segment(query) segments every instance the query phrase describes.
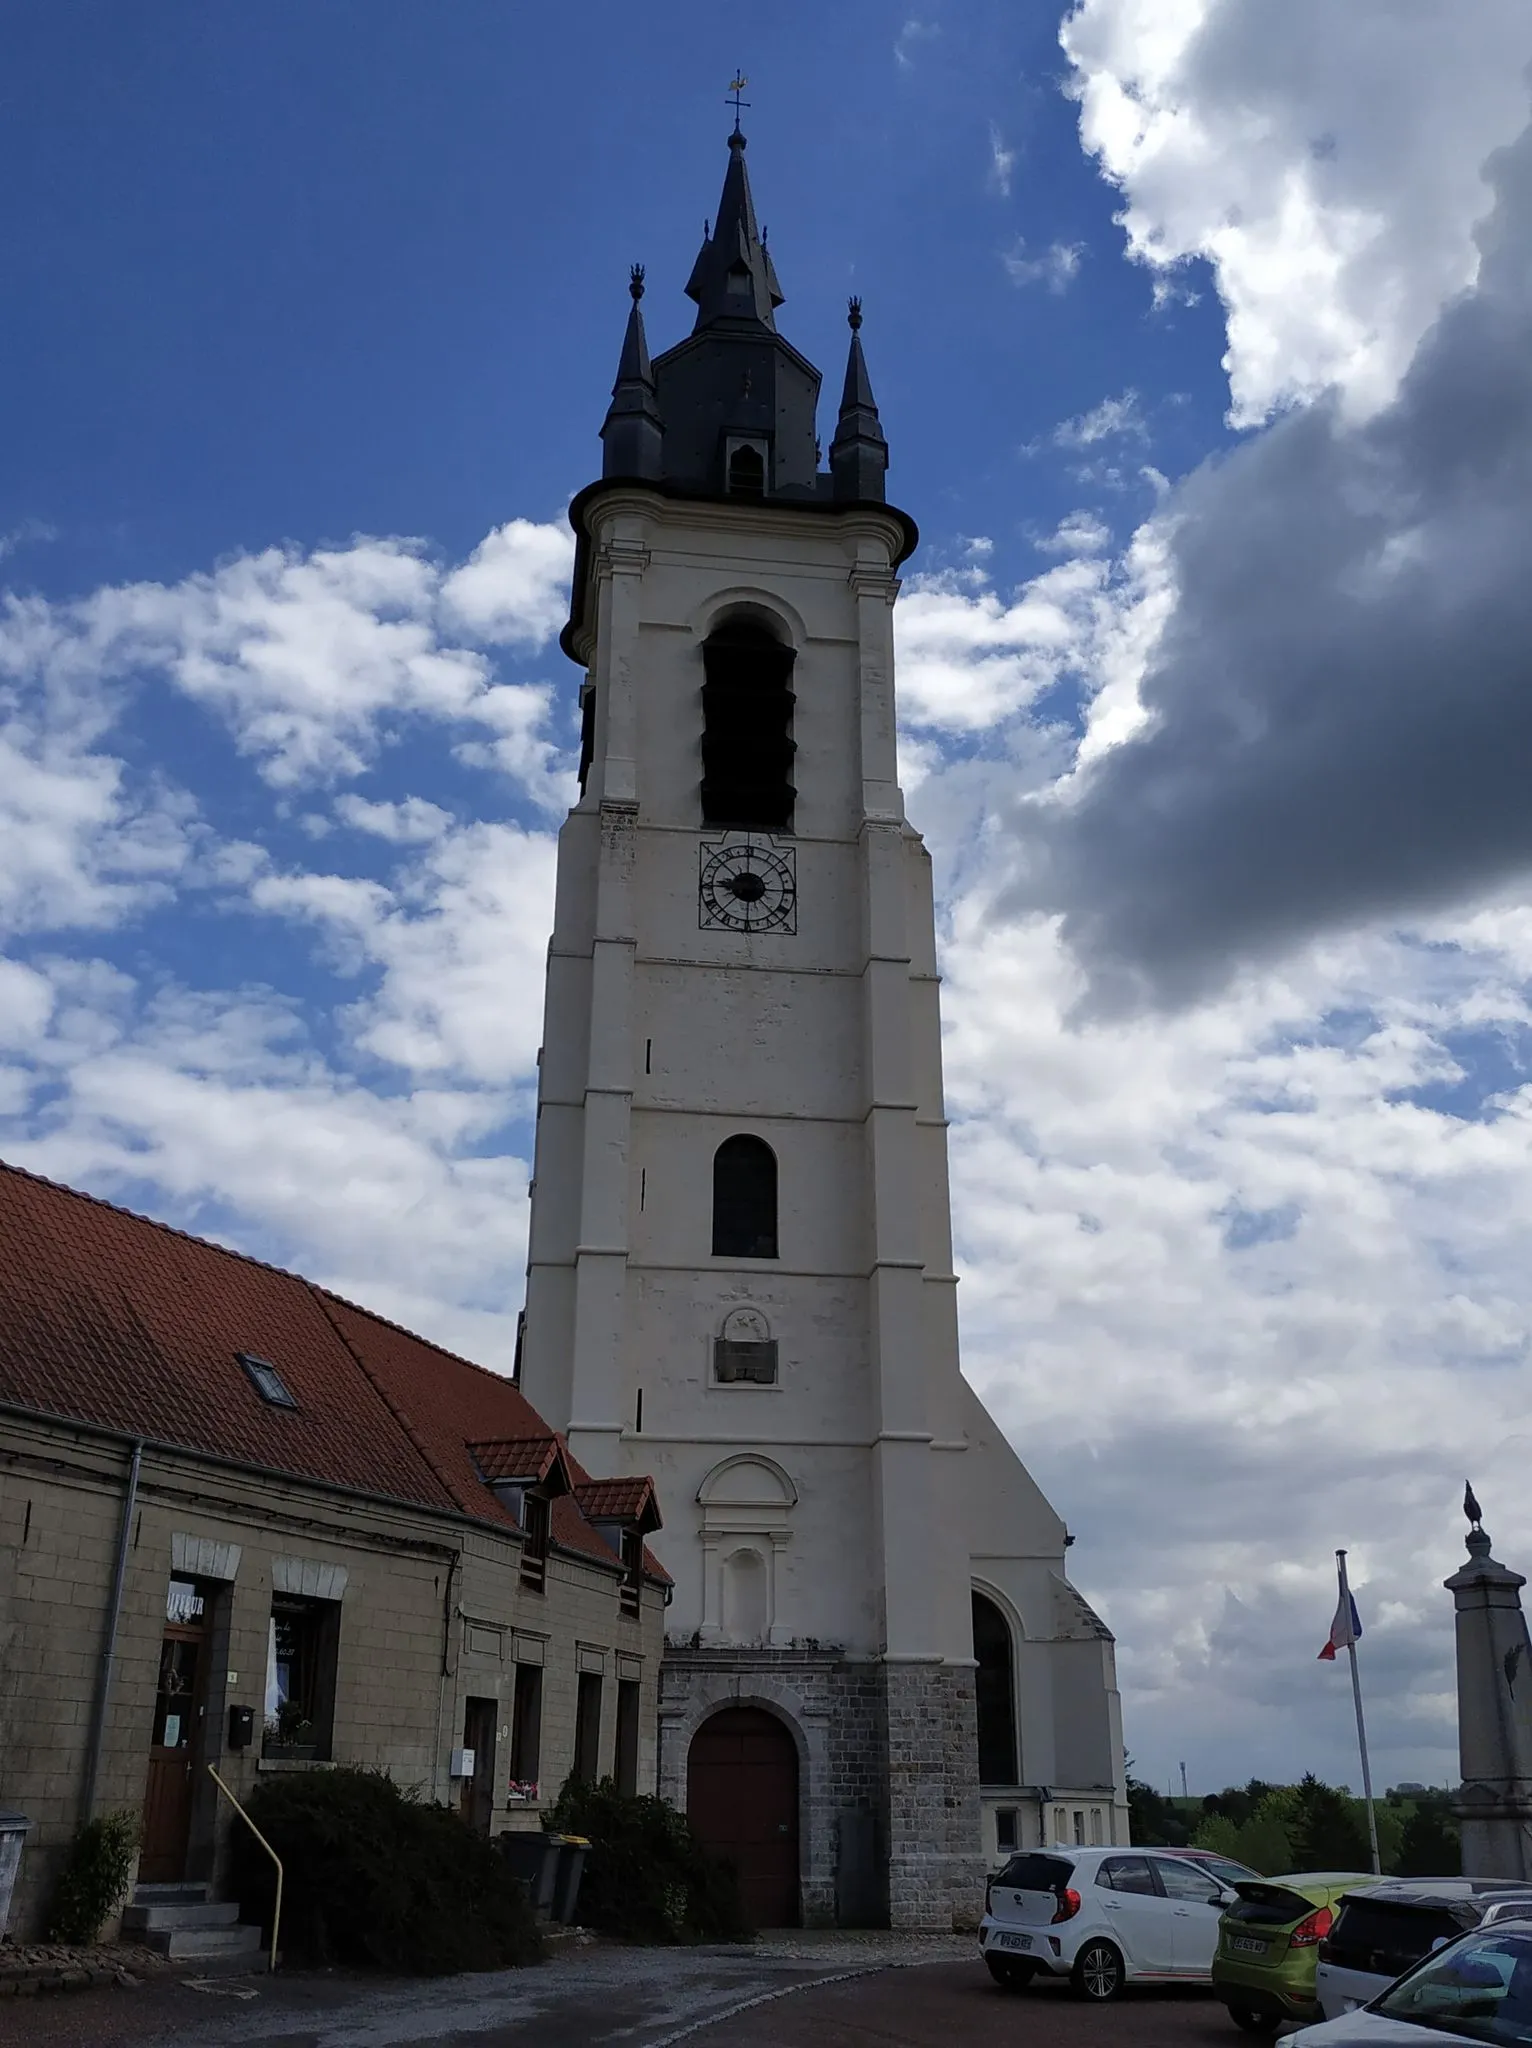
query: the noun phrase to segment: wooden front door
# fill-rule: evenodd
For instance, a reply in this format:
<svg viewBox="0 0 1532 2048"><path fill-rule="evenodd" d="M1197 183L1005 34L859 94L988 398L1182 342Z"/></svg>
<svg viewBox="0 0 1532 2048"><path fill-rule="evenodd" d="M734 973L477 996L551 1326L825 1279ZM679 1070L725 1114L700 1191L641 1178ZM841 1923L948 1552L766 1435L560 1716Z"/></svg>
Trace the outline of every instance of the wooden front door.
<svg viewBox="0 0 1532 2048"><path fill-rule="evenodd" d="M724 1709L705 1722L693 1739L688 1758L688 1817L710 1854L732 1861L738 1871L746 1911L757 1927L793 1926L799 1924L798 1755L791 1733L777 1718L758 1708Z"/></svg>
<svg viewBox="0 0 1532 2048"><path fill-rule="evenodd" d="M192 1807L193 1779L201 1754L201 1723L207 1683L207 1600L188 1583L172 1581L167 1612L177 1619L167 1620L162 1640L145 1800L139 1876L143 1882L176 1882L184 1876Z"/></svg>
<svg viewBox="0 0 1532 2048"><path fill-rule="evenodd" d="M461 1784L460 1811L465 1822L481 1835L489 1836L493 1814L498 1701L488 1698L469 1698L465 1704L463 1747L472 1750L474 1757L473 1773Z"/></svg>

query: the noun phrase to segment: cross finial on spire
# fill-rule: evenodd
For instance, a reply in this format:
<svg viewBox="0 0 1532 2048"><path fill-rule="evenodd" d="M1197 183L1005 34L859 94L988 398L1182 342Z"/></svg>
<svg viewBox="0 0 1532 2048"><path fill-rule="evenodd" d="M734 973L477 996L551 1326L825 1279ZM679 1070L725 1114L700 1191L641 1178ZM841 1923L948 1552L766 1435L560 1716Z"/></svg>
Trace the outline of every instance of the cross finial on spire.
<svg viewBox="0 0 1532 2048"><path fill-rule="evenodd" d="M860 297L853 295L848 300L848 311L847 315L848 325L854 334L862 326L862 303Z"/></svg>
<svg viewBox="0 0 1532 2048"><path fill-rule="evenodd" d="M748 84L748 80L741 70L737 70L729 88L729 94L726 98L726 104L732 104L735 112L734 134L741 134L740 114L742 109L752 104L742 100L741 95Z"/></svg>
<svg viewBox="0 0 1532 2048"><path fill-rule="evenodd" d="M643 264L636 263L630 266L630 294L636 304L644 295L645 283L645 268Z"/></svg>

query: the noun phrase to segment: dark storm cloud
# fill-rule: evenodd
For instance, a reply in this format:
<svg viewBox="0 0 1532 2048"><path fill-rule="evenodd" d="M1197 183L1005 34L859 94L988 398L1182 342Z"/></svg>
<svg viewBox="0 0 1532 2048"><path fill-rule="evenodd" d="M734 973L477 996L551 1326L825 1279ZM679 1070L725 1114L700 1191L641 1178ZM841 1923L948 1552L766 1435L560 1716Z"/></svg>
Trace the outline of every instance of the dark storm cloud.
<svg viewBox="0 0 1532 2048"><path fill-rule="evenodd" d="M1480 233L1482 264L1476 289L1447 308L1424 340L1395 402L1364 426L1348 427L1329 404L1289 416L1183 483L1170 505L1179 600L1143 687L1152 728L1099 760L1071 808L1017 813L1034 865L1025 898L1065 910L1067 935L1102 1004L1178 1004L1220 984L1235 967L1329 929L1460 902L1532 869L1532 130L1490 162L1497 203Z"/></svg>

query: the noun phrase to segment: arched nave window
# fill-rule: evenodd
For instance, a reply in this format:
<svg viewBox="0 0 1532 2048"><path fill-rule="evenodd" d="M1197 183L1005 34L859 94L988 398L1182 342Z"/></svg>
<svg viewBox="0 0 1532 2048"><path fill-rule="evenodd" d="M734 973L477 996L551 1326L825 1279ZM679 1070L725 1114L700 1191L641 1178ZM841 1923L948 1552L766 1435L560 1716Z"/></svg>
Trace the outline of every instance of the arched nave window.
<svg viewBox="0 0 1532 2048"><path fill-rule="evenodd" d="M1019 1783L1015 1701L1015 1668L1011 1626L997 1604L976 1590L972 1595L974 1653L977 1661L976 1690L979 1776L981 1784L1011 1786Z"/></svg>
<svg viewBox="0 0 1532 2048"><path fill-rule="evenodd" d="M712 1253L719 1257L777 1258L777 1160L769 1145L754 1135L738 1134L723 1141L714 1157Z"/></svg>

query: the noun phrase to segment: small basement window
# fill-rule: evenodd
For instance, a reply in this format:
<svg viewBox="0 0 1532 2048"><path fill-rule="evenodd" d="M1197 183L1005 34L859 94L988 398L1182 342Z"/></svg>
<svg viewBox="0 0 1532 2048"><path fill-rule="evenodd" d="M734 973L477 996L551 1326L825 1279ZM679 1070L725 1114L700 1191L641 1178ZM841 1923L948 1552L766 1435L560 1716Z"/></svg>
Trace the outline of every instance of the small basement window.
<svg viewBox="0 0 1532 2048"><path fill-rule="evenodd" d="M269 1361L257 1355L241 1352L236 1354L237 1361L243 1368L258 1393L268 1404L297 1411L299 1404L284 1382L277 1368Z"/></svg>

